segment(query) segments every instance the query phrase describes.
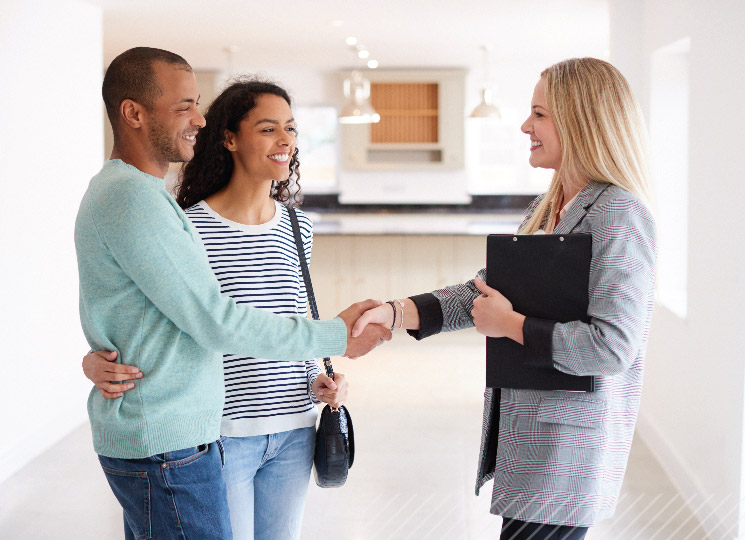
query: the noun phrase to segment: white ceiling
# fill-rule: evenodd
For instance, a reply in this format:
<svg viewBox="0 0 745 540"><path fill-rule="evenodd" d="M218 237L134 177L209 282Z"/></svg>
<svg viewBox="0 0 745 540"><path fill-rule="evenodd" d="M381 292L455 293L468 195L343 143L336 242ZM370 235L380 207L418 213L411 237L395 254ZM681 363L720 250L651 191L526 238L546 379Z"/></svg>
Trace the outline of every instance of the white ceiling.
<svg viewBox="0 0 745 540"><path fill-rule="evenodd" d="M213 0L209 2L186 0L87 0L104 9L105 64L121 52L137 44L160 47L182 54L196 69L227 69L226 46L235 45L239 49L233 56L232 67L299 67L326 71L353 66L353 56L345 44L345 38L351 34L367 46L382 68L409 67L455 67L474 68L481 74L482 59L479 47L483 44L491 46L490 65L495 69L522 64L532 70L538 70L562 58L587 55L604 56L608 45L608 0L440 0L376 1L286 0L279 2L248 0ZM332 25L334 20L344 22L339 26Z"/></svg>

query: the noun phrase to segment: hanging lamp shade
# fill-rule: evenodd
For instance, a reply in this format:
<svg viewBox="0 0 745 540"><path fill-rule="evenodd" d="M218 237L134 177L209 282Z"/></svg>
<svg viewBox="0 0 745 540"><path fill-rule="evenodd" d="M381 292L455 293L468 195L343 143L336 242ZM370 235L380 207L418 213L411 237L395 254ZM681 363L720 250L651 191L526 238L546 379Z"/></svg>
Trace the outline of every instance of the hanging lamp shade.
<svg viewBox="0 0 745 540"><path fill-rule="evenodd" d="M473 118L500 118L501 116L499 109L491 101L491 90L484 88L481 92L482 100L473 110L469 116Z"/></svg>
<svg viewBox="0 0 745 540"><path fill-rule="evenodd" d="M483 86L481 92L481 102L475 107L470 115L473 118L501 118L500 110L492 103L492 92L490 87L489 64L489 47L486 45L482 45L481 48L483 55Z"/></svg>
<svg viewBox="0 0 745 540"><path fill-rule="evenodd" d="M344 94L347 99L339 114L339 122L346 124L355 124L376 123L380 121L380 116L375 110L369 100L370 94L370 81L363 77L360 71L356 70L352 72L351 77L344 80Z"/></svg>

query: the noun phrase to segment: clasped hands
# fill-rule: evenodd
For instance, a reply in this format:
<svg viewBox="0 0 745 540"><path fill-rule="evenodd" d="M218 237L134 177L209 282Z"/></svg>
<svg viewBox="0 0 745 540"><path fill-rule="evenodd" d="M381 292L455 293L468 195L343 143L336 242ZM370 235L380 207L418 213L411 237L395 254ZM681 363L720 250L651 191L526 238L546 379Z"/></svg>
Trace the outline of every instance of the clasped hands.
<svg viewBox="0 0 745 540"><path fill-rule="evenodd" d="M391 340L392 334L390 328L393 323L393 309L379 301L369 299L353 304L338 315L344 322L347 328L347 346L343 356L354 358L363 356L382 343ZM473 283L482 294L474 299L471 315L478 332L490 337L508 337L523 345L523 325L525 316L515 312L511 303L498 291L487 286L478 276ZM134 387L133 381L144 376L137 367L116 363L117 352L95 351L85 356L82 363L85 375L93 382L105 398L116 398ZM342 373L336 373L333 380L324 374L319 375L314 382L311 389L318 399L335 407L339 406L347 397L348 385ZM418 312L416 318L418 324Z"/></svg>
<svg viewBox="0 0 745 540"><path fill-rule="evenodd" d="M483 294L474 299L471 315L478 332L489 337L501 338L507 337L523 345L523 324L526 316L514 311L512 303L498 291L490 287L480 278L476 277L473 282L475 287ZM367 330L369 324L375 323L389 329L393 324L394 318L393 311L390 306L378 302L362 314L354 325L351 334L354 338ZM410 314L407 320L416 320L415 326L406 326L410 329L419 327L419 315L417 311L415 314ZM416 306L407 309L416 311ZM374 301L368 300L369 305Z"/></svg>

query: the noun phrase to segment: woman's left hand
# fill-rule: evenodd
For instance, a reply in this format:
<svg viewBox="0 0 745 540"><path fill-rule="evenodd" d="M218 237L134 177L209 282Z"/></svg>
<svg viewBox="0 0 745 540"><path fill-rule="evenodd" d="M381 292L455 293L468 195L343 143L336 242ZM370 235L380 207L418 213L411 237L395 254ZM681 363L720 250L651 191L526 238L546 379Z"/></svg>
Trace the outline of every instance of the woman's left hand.
<svg viewBox="0 0 745 540"><path fill-rule="evenodd" d="M525 317L514 311L511 302L498 291L486 285L478 276L473 282L482 294L473 301L474 308L471 313L475 325L478 332L489 337L501 338L508 337L523 345L523 324Z"/></svg>
<svg viewBox="0 0 745 540"><path fill-rule="evenodd" d="M335 408L339 408L347 399L349 386L343 373L335 372L335 376L333 380L325 374L321 374L316 378L311 387L312 391L320 401L324 402Z"/></svg>

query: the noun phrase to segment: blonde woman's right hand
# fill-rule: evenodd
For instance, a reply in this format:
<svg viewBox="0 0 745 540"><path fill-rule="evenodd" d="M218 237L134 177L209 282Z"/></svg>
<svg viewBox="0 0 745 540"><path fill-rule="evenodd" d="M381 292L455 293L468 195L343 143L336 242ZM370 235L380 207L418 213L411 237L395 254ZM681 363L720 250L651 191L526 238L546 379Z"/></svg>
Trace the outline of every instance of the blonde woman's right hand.
<svg viewBox="0 0 745 540"><path fill-rule="evenodd" d="M352 336L355 337L359 336L369 324L379 324L386 328L391 328L393 321L393 310L389 303L384 303L376 307L367 310L358 318L353 327L352 332Z"/></svg>

